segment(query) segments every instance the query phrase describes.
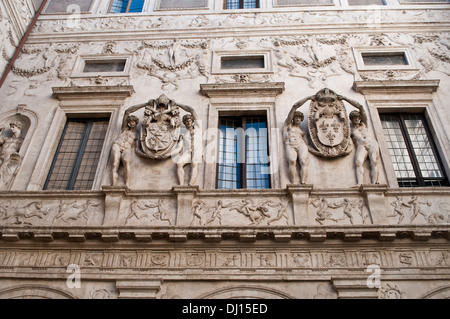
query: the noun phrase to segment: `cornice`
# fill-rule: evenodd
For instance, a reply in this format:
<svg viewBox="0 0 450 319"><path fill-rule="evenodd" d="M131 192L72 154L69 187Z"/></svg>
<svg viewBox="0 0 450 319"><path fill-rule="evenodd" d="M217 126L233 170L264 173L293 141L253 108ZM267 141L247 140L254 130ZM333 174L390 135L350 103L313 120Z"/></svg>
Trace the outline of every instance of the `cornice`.
<svg viewBox="0 0 450 319"><path fill-rule="evenodd" d="M450 240L450 231L448 225L383 225L337 226L227 226L214 227L176 226L165 227L161 226L152 227L128 226L33 226L24 227L12 225L0 226L0 242L15 242L22 241L26 243L53 242L67 244L79 242L107 243L122 242L152 242L156 244L177 242L182 243L193 241L224 243L237 242L285 242L320 242L333 241L371 243L375 241L386 242L408 239L417 242L424 242L432 240Z"/></svg>
<svg viewBox="0 0 450 319"><path fill-rule="evenodd" d="M383 94L396 93L401 93L405 94L412 93L426 93L430 94L436 92L439 86L440 80L387 80L385 81L355 81L353 85L353 90L359 93L368 94L379 93Z"/></svg>

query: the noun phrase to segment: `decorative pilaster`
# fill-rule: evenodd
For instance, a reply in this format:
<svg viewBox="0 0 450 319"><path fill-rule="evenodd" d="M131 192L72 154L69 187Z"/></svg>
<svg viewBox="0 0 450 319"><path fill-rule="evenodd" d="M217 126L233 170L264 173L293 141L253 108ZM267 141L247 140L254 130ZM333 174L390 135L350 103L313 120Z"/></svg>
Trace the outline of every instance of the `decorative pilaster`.
<svg viewBox="0 0 450 319"><path fill-rule="evenodd" d="M176 226L188 226L190 221L192 205L193 204L193 200L199 190L199 186L174 186L172 190L176 193L177 199L177 205Z"/></svg>
<svg viewBox="0 0 450 319"><path fill-rule="evenodd" d="M309 197L311 192L313 188L313 185L287 184L287 189L292 199L293 211L294 225L307 225L309 220L308 211Z"/></svg>
<svg viewBox="0 0 450 319"><path fill-rule="evenodd" d="M104 226L117 226L118 219L120 211L120 204L122 199L126 192L126 188L121 186L104 186L102 187L106 194L105 199L105 211L103 223Z"/></svg>
<svg viewBox="0 0 450 319"><path fill-rule="evenodd" d="M378 299L377 288L370 288L367 283L367 278L356 278L354 279L336 279L332 280L333 285L338 294L338 299Z"/></svg>
<svg viewBox="0 0 450 319"><path fill-rule="evenodd" d="M366 199L367 203L372 219L373 224L380 224L387 223L386 214L387 210L385 200L385 194L387 190L387 185L383 184L372 184L368 185L361 185L360 191Z"/></svg>
<svg viewBox="0 0 450 319"><path fill-rule="evenodd" d="M116 283L117 290L119 291L118 299L134 299L138 298L145 299L156 299L156 295L161 290L162 280L146 280L140 279L138 280L118 280Z"/></svg>

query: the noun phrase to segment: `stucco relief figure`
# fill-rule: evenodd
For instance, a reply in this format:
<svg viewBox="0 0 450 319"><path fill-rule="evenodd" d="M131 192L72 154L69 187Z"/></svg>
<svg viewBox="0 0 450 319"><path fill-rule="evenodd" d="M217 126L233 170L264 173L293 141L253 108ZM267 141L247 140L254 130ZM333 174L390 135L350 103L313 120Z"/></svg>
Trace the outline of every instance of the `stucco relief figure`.
<svg viewBox="0 0 450 319"><path fill-rule="evenodd" d="M338 99L342 101L344 100L359 110L350 111L349 117L352 123L351 136L356 147L355 162L357 184L356 186L363 184L364 170L364 164L368 157L369 158L370 166L371 184L378 184L379 172L378 166L379 154L379 145L375 138L370 135L368 131L368 117L362 105L355 101L339 95Z"/></svg>
<svg viewBox="0 0 450 319"><path fill-rule="evenodd" d="M350 126L346 115L346 111L344 105L335 92L327 88L324 88L316 93L311 100L308 120L309 126L309 132L313 146L310 150L313 154L324 157L332 158L342 156L349 154L351 150L350 133Z"/></svg>
<svg viewBox="0 0 450 319"><path fill-rule="evenodd" d="M131 108L125 112L123 119L121 132L119 136L115 141L112 146L111 152L113 164L112 165L112 186L118 186L119 172L120 165L122 162L124 169L124 178L126 186L129 186L129 182L131 171L131 167L132 153L135 147L137 139L137 126L140 120L135 116L129 114L135 109Z"/></svg>
<svg viewBox="0 0 450 319"><path fill-rule="evenodd" d="M173 158L176 163L178 180L180 185L185 185L185 166L189 164L191 165L190 175L188 183L190 186L197 185L199 163L201 163L203 154L202 149L202 131L199 125L199 119L197 114L193 108L189 106L181 104L176 105L189 113L184 115L182 121L185 126L186 130L183 134L180 135L178 143L173 152Z"/></svg>
<svg viewBox="0 0 450 319"><path fill-rule="evenodd" d="M0 189L6 189L9 185L17 172L21 162L21 157L18 153L20 149L23 142L23 138L21 136L23 126L22 122L18 121L14 121L10 123L11 135L10 137L5 136L3 132L5 128L0 126L0 148Z"/></svg>
<svg viewBox="0 0 450 319"><path fill-rule="evenodd" d="M301 184L305 184L307 180L309 160L309 154L306 136L306 133L300 126L304 118L304 114L296 109L300 107L306 102L313 99L313 96L309 96L295 103L292 107L285 121L283 129L283 138L285 146L285 150L289 167L288 171L290 182L294 185L297 174L297 160L300 165L300 170L299 175Z"/></svg>

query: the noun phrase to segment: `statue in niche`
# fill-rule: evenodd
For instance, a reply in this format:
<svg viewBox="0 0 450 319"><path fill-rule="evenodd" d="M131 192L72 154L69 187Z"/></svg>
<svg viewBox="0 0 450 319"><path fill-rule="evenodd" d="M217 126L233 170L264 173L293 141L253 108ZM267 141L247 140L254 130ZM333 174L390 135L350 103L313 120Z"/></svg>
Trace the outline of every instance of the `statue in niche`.
<svg viewBox="0 0 450 319"><path fill-rule="evenodd" d="M288 161L289 168L288 171L290 182L294 185L297 174L297 170L296 166L298 161L300 165L300 183L305 185L308 173L309 157L308 147L306 137L306 133L300 126L304 118L304 114L296 109L300 107L307 101L313 99L313 96L309 96L295 103L292 107L285 121L283 129L283 138L285 146L285 150Z"/></svg>
<svg viewBox="0 0 450 319"><path fill-rule="evenodd" d="M344 105L338 95L328 88L324 88L316 93L311 100L309 118L309 131L312 143L314 147L310 149L311 153L320 156L331 158L342 156L349 154L351 150L350 135L350 126L346 115L346 111Z"/></svg>
<svg viewBox="0 0 450 319"><path fill-rule="evenodd" d="M364 163L369 157L370 165L371 184L378 184L379 170L378 171L379 145L375 138L370 135L368 131L368 117L362 105L355 101L339 95L337 97L339 101L346 101L353 106L358 109L351 112L349 115L352 125L351 136L356 147L355 162L357 183L356 187L363 184L364 170Z"/></svg>
<svg viewBox="0 0 450 319"><path fill-rule="evenodd" d="M21 136L23 126L22 122L18 121L12 121L10 124L11 136L7 137L4 133L5 128L4 126L0 127L0 145L1 149L0 156L0 189L6 189L10 184L17 172L21 162L21 157L19 151L23 142L23 138Z"/></svg>

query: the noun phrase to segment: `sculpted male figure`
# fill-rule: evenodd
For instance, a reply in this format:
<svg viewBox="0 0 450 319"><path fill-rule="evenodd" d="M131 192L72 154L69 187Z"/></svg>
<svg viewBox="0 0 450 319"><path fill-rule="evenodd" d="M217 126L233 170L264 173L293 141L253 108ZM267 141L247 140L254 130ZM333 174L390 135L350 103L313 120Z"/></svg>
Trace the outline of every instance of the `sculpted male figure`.
<svg viewBox="0 0 450 319"><path fill-rule="evenodd" d="M0 137L0 144L1 148L0 157L0 168L4 164L10 159L11 155L19 151L23 141L23 139L21 136L21 131L23 126L20 121L14 121L10 123L12 135L11 137ZM3 127L0 128L0 132L3 131Z"/></svg>
<svg viewBox="0 0 450 319"><path fill-rule="evenodd" d="M191 164L191 171L189 181L188 183L190 186L197 185L198 173L198 167L202 160L202 133L201 128L197 125L199 119L194 109L189 106L177 103L176 105L190 113L185 115L184 114L182 121L186 128L186 132L180 135L179 141L173 153L173 157L176 162L178 179L180 185L184 185L185 175L185 171L184 167L189 164Z"/></svg>
<svg viewBox="0 0 450 319"><path fill-rule="evenodd" d="M17 171L21 161L21 157L18 153L20 149L23 142L23 138L21 137L21 133L23 125L21 121L14 121L10 123L12 135L10 137L0 136L0 189L5 189L11 182ZM0 128L0 134L4 128Z"/></svg>
<svg viewBox="0 0 450 319"><path fill-rule="evenodd" d="M363 183L364 169L364 163L369 157L371 174L371 182L374 184L378 184L379 170L378 171L379 145L375 138L370 135L368 131L368 117L362 105L355 101L342 96L338 95L338 99L347 101L350 104L358 109L351 112L349 116L352 124L351 133L352 138L356 147L355 161L357 182L357 187Z"/></svg>
<svg viewBox="0 0 450 319"><path fill-rule="evenodd" d="M118 173L121 162L124 168L124 177L126 186L129 186L129 182L131 167L132 152L133 152L136 145L137 137L137 126L140 120L135 116L129 114L136 110L133 108L129 108L125 113L123 118L122 127L121 133L112 146L111 152L113 161L112 170L112 185L115 186L118 184L118 180L119 176Z"/></svg>
<svg viewBox="0 0 450 319"><path fill-rule="evenodd" d="M300 166L300 183L305 184L307 179L309 160L309 153L306 138L306 134L304 130L299 127L304 118L304 116L302 112L295 110L302 106L305 102L314 98L314 96L309 96L295 103L292 107L285 121L283 129L283 138L285 145L285 149L289 167L289 176L291 184L295 182L295 177L297 174L296 164L298 159Z"/></svg>

